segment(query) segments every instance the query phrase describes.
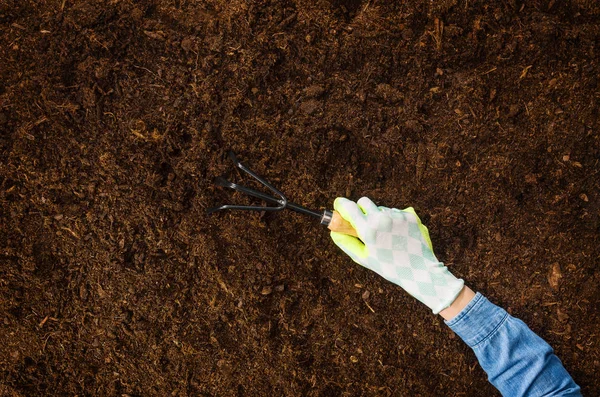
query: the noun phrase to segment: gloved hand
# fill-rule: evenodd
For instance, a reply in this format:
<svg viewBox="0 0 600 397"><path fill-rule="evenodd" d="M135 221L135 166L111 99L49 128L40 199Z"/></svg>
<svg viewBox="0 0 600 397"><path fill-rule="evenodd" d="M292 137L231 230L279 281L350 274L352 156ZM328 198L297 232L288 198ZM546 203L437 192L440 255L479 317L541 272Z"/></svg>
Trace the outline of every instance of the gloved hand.
<svg viewBox="0 0 600 397"><path fill-rule="evenodd" d="M334 243L359 264L374 271L393 283L399 285L411 295L429 307L435 315L452 304L464 286L463 280L455 277L448 270L434 255L428 230L411 207L404 210L376 206L369 198L363 197L356 203L344 198L337 198L334 203L334 207L344 219L350 222L357 232L360 239L342 233L330 232Z"/></svg>

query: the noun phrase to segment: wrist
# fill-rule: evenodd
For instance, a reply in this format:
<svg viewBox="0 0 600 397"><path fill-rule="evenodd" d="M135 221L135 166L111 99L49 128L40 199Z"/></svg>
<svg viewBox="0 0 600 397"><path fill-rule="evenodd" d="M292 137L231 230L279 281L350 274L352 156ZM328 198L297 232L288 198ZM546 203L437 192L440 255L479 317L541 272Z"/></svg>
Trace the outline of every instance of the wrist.
<svg viewBox="0 0 600 397"><path fill-rule="evenodd" d="M463 288L451 305L438 313L447 321L452 319L462 311L472 300L475 296L475 294L469 287L465 286Z"/></svg>

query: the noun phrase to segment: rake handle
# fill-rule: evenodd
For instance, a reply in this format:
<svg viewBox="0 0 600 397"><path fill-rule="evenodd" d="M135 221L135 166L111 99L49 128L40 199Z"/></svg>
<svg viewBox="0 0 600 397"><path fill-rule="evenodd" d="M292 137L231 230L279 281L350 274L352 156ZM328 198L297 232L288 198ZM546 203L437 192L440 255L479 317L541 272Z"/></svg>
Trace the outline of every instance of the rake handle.
<svg viewBox="0 0 600 397"><path fill-rule="evenodd" d="M342 233L356 237L359 237L356 231L353 227L348 221L344 220L338 212L334 210L332 213L331 221L327 227L332 231Z"/></svg>

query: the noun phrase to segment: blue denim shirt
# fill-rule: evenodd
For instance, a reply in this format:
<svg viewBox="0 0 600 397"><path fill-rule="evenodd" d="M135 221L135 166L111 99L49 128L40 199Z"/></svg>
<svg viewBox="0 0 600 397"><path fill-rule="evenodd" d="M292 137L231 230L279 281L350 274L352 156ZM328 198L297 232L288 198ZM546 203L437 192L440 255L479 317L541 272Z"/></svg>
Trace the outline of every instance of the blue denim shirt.
<svg viewBox="0 0 600 397"><path fill-rule="evenodd" d="M478 292L471 302L454 318L445 323L472 348L480 364L488 376L489 381L505 396L581 396L580 388L565 369L559 359L548 344L527 327L524 322L511 316L503 309L493 304Z"/></svg>

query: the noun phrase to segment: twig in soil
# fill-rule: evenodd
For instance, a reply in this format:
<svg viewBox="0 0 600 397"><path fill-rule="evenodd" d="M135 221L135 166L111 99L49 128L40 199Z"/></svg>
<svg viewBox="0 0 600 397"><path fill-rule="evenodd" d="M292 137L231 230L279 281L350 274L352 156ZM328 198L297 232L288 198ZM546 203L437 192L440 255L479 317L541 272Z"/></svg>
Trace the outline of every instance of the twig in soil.
<svg viewBox="0 0 600 397"><path fill-rule="evenodd" d="M435 29L435 33L432 35L436 43L436 48L439 52L442 48L442 40L444 25L443 21L441 21L437 18L436 17L434 21Z"/></svg>
<svg viewBox="0 0 600 397"><path fill-rule="evenodd" d="M47 345L47 343L50 337L54 335L54 332L49 332L51 333L48 333L44 340L44 342L42 348L42 352L44 352Z"/></svg>
<svg viewBox="0 0 600 397"><path fill-rule="evenodd" d="M547 332L549 332L549 333L560 336L563 335L568 334L569 332L568 330L562 331L564 332L559 332L551 330Z"/></svg>
<svg viewBox="0 0 600 397"><path fill-rule="evenodd" d="M482 77L484 75L486 75L498 69L496 68L498 67L495 67L491 69L486 72L485 71L482 75L481 73Z"/></svg>
<svg viewBox="0 0 600 397"><path fill-rule="evenodd" d="M227 294L231 294L233 296L234 294L230 291L225 283L217 273L215 277L216 278L219 285Z"/></svg>
<svg viewBox="0 0 600 397"><path fill-rule="evenodd" d="M366 305L371 311L373 313L375 313L374 309L368 304L366 300L363 299L363 300Z"/></svg>
<svg viewBox="0 0 600 397"><path fill-rule="evenodd" d="M69 232L77 239L81 238L79 236L79 235L69 228L67 227L62 227L60 228Z"/></svg>
<svg viewBox="0 0 600 397"><path fill-rule="evenodd" d="M113 114L115 113L109 112L104 112L103 115L107 115L112 116L116 124L118 121L115 115Z"/></svg>
<svg viewBox="0 0 600 397"><path fill-rule="evenodd" d="M519 78L519 80L521 80L527 76L528 72L532 67L534 65L529 65L523 69Z"/></svg>
<svg viewBox="0 0 600 397"><path fill-rule="evenodd" d="M472 115L475 120L478 120L478 118L470 105L468 106L470 111Z"/></svg>
<svg viewBox="0 0 600 397"><path fill-rule="evenodd" d="M45 323L46 323L49 318L49 316L47 316L39 323L38 327L41 328L42 328Z"/></svg>

